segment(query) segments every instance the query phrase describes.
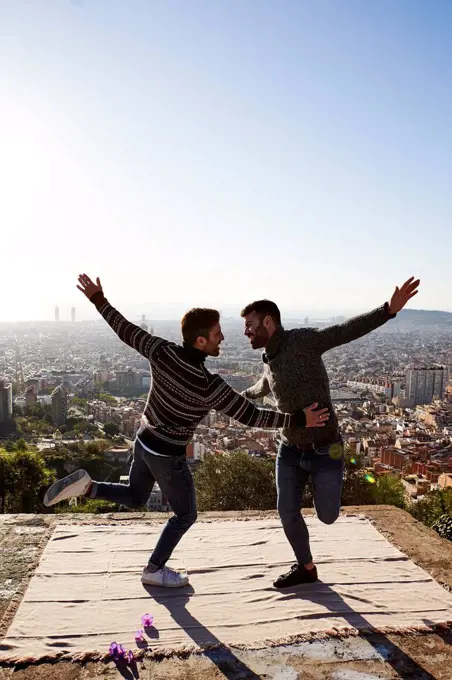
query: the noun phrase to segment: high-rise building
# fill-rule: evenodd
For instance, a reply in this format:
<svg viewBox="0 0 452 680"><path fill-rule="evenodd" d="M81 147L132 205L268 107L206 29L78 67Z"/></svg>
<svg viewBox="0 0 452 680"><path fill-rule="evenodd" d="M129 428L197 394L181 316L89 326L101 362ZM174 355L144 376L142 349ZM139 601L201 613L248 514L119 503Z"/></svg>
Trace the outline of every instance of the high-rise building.
<svg viewBox="0 0 452 680"><path fill-rule="evenodd" d="M447 369L443 366L432 366L434 367L412 368L407 370L406 375L405 398L408 399L412 406L427 404L431 403L435 399L444 400L447 383Z"/></svg>
<svg viewBox="0 0 452 680"><path fill-rule="evenodd" d="M8 431L12 423L13 417L12 385L12 384L0 379L0 429L3 431Z"/></svg>
<svg viewBox="0 0 452 680"><path fill-rule="evenodd" d="M116 371L116 386L119 391L124 391L133 390L137 388L142 386L142 382L141 375L132 369L129 369L124 371Z"/></svg>
<svg viewBox="0 0 452 680"><path fill-rule="evenodd" d="M58 322L59 320L59 308L57 305L55 308L55 321Z"/></svg>
<svg viewBox="0 0 452 680"><path fill-rule="evenodd" d="M76 319L76 311L75 307L72 307L71 310L71 319L72 323L75 323Z"/></svg>
<svg viewBox="0 0 452 680"><path fill-rule="evenodd" d="M62 425L67 419L68 405L67 392L63 385L59 385L51 394L51 412L53 424L56 426Z"/></svg>
<svg viewBox="0 0 452 680"><path fill-rule="evenodd" d="M28 407L30 407L34 406L37 402L37 390L35 385L29 385L26 389L24 395L27 408Z"/></svg>

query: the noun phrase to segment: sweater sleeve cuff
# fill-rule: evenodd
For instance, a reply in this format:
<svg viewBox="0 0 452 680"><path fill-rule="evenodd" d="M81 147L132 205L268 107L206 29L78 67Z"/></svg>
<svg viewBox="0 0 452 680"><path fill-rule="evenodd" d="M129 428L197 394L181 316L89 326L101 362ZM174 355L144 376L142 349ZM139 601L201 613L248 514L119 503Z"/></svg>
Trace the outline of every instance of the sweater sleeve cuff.
<svg viewBox="0 0 452 680"><path fill-rule="evenodd" d="M100 292L96 292L90 299L90 303L91 301L95 306L98 309L107 301L103 293L104 292L98 291Z"/></svg>
<svg viewBox="0 0 452 680"><path fill-rule="evenodd" d="M396 313L392 314L390 314L389 309L389 304L390 303L386 302L385 303L382 310L382 315L387 319L392 319L396 317L397 315Z"/></svg>
<svg viewBox="0 0 452 680"><path fill-rule="evenodd" d="M299 409L295 412L292 417L292 422L299 428L306 428L306 416L304 410Z"/></svg>

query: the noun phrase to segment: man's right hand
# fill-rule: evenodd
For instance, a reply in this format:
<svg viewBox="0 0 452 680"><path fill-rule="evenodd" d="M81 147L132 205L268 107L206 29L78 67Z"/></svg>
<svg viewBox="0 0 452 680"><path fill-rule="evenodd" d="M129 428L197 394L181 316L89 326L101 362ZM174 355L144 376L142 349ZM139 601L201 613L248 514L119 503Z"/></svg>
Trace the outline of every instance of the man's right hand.
<svg viewBox="0 0 452 680"><path fill-rule="evenodd" d="M295 413L295 423L297 426L312 427L324 427L330 416L330 414L327 408L316 410L318 406L318 403L314 403L308 407Z"/></svg>
<svg viewBox="0 0 452 680"><path fill-rule="evenodd" d="M99 278L96 279L96 284L85 274L81 274L78 278L80 285L77 285L77 287L90 301L94 295L99 292L103 292L102 286Z"/></svg>

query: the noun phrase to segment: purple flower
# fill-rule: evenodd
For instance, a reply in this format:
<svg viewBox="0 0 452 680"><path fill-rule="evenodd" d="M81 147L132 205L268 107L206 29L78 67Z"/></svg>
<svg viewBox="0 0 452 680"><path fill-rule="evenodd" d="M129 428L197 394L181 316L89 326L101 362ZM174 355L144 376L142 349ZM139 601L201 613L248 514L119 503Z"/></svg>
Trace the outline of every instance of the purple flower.
<svg viewBox="0 0 452 680"><path fill-rule="evenodd" d="M138 642L144 642L144 631L142 630L138 630L135 634L135 641Z"/></svg>
<svg viewBox="0 0 452 680"><path fill-rule="evenodd" d="M112 656L116 661L124 659L126 655L126 652L123 646L114 642L112 642L109 649L110 656Z"/></svg>
<svg viewBox="0 0 452 680"><path fill-rule="evenodd" d="M143 628L149 628L153 626L154 618L151 614L146 614L142 616L141 620Z"/></svg>
<svg viewBox="0 0 452 680"><path fill-rule="evenodd" d="M129 650L127 656L127 660L130 665L134 664L135 662L135 658L132 650Z"/></svg>

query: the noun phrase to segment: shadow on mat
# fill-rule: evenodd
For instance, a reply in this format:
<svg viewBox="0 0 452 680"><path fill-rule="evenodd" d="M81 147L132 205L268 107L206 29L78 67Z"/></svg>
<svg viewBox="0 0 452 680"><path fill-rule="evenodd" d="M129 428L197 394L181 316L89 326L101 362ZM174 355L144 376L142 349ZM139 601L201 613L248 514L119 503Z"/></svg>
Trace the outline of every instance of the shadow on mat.
<svg viewBox="0 0 452 680"><path fill-rule="evenodd" d="M203 655L216 665L226 678L230 680L235 680L239 677L245 680L262 680L259 676L229 650L224 645L218 638L188 611L186 606L194 592L193 586L189 585L176 591L162 593L162 589L148 586L142 586L157 603L166 607L173 619L187 634L195 644L201 647L208 645L221 645L219 649L203 651Z"/></svg>
<svg viewBox="0 0 452 680"><path fill-rule="evenodd" d="M281 591L282 599L299 599L312 602L326 608L351 626L361 631L365 629L371 632L367 634L363 634L358 637L367 641L377 652L399 675L401 679L435 680L434 676L418 663L385 635L374 630L365 618L365 614L358 613L337 593L329 586L318 580L315 584L299 586ZM320 618L323 614L317 614L302 618ZM368 601L361 600L365 605Z"/></svg>
<svg viewBox="0 0 452 680"><path fill-rule="evenodd" d="M357 612L337 593L327 585L319 581L315 584L280 591L282 598L307 600L326 608L355 629L370 631L359 636L373 647L380 657L396 671L401 679L435 680L434 676L385 635L377 631L373 632L373 628L366 619L365 615ZM216 644L221 645L220 649L204 652L205 656L211 660L228 679L232 680L238 676L252 680L260 680L256 674L230 651L224 647L222 642L187 610L186 606L195 591L190 585L182 591L162 594L160 589L145 587L146 591L157 602L167 608L175 622L187 633L194 643L201 647L207 644ZM450 635L437 633L445 642L450 644ZM320 618L321 614L317 614L307 618Z"/></svg>

